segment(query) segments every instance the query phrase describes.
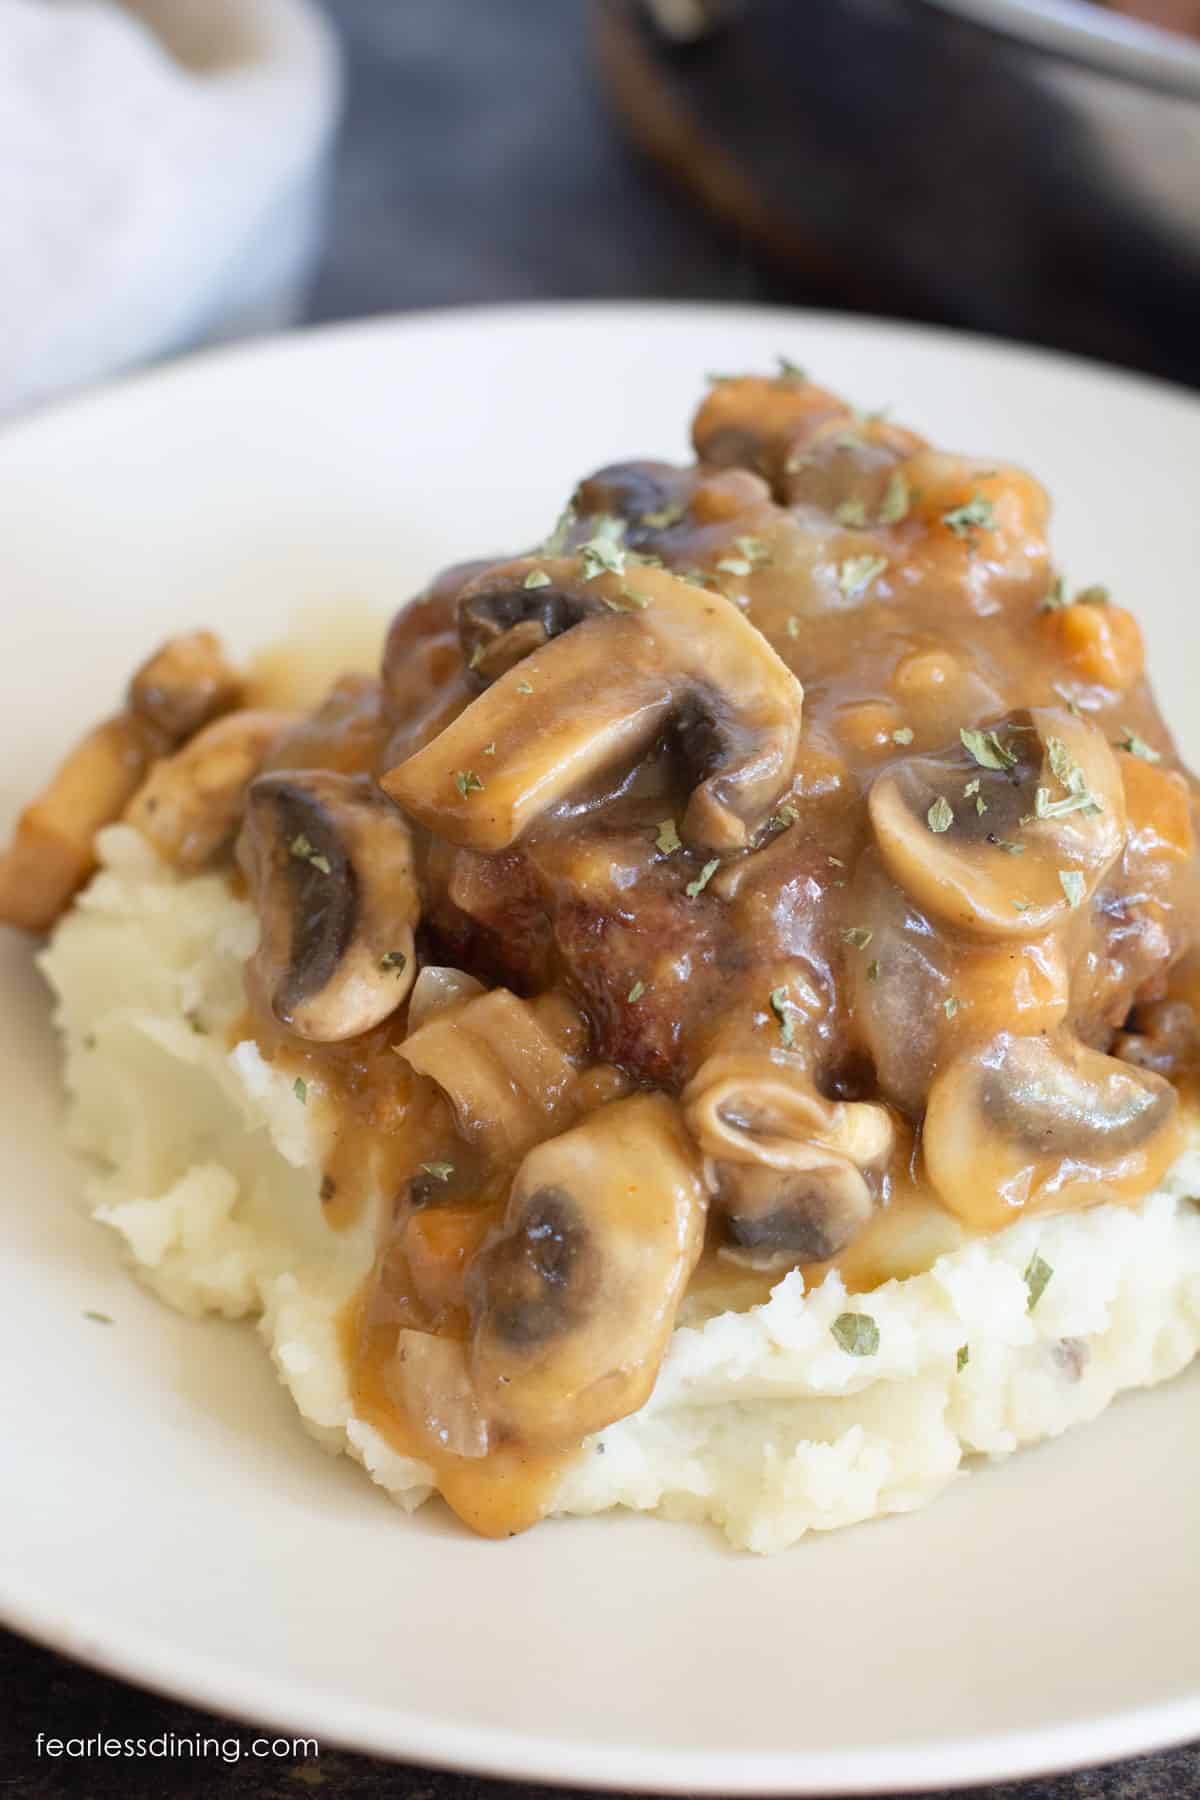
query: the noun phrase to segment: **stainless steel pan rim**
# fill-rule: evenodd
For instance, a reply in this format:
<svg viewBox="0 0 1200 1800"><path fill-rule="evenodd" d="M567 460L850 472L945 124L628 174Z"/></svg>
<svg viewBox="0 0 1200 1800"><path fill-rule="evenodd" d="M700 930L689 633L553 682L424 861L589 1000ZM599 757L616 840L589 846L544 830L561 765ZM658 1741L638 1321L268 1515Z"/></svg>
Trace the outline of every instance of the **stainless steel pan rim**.
<svg viewBox="0 0 1200 1800"><path fill-rule="evenodd" d="M1158 90L1200 99L1200 45L1178 34L1130 19L1085 0L924 0L932 4L1005 35Z"/></svg>

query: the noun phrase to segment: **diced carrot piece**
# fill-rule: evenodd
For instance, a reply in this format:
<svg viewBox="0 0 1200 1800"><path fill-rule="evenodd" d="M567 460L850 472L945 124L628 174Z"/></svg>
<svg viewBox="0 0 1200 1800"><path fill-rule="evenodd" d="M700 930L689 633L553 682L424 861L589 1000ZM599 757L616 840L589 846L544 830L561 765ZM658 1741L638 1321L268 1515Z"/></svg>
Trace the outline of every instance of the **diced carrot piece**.
<svg viewBox="0 0 1200 1800"><path fill-rule="evenodd" d="M1144 854L1166 853L1182 860L1190 859L1193 849L1193 834L1189 788L1185 778L1176 771L1161 768L1132 753L1125 753L1120 760L1130 835Z"/></svg>
<svg viewBox="0 0 1200 1800"><path fill-rule="evenodd" d="M1133 615L1124 608L1110 604L1072 604L1040 615L1042 628L1074 673L1089 681L1116 689L1126 689L1143 674L1144 647L1140 629Z"/></svg>
<svg viewBox="0 0 1200 1800"><path fill-rule="evenodd" d="M432 1312L465 1303L464 1283L467 1270L496 1219L496 1212L490 1207L461 1208L446 1206L433 1206L412 1214L407 1225L404 1242L414 1287L423 1304Z"/></svg>

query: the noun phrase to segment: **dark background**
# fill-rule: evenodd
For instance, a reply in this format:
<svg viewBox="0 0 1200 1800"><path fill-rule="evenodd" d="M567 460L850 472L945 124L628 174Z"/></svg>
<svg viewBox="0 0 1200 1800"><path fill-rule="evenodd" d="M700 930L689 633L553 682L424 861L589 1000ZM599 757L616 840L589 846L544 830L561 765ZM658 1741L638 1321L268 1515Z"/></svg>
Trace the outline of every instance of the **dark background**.
<svg viewBox="0 0 1200 1800"><path fill-rule="evenodd" d="M313 292L310 317L321 320L425 306L532 298L644 297L827 304L842 297L882 310L936 311L912 289L890 296L885 285L847 297L827 272L810 274L755 247L733 224L718 224L630 146L597 78L584 0L325 0L344 36L350 76L347 116L334 175L328 240ZM386 1765L329 1749L316 1764L299 1761L51 1761L35 1756L36 1734L140 1736L204 1734L250 1740L255 1732L134 1690L0 1632L0 1793L21 1800L78 1793L95 1800L242 1795L291 1798L321 1792L349 1800L386 1795L427 1800L543 1800L554 1791ZM1200 1794L1200 1748L1193 1747L1104 1770L977 1791L988 1800L1180 1800ZM957 324L995 325L989 295L958 294L945 309ZM1026 334L1053 341L1062 330L1049 314ZM1120 360L1147 363L1134 332ZM796 6L817 9L821 0L795 0ZM1186 335L1200 338L1195 312Z"/></svg>

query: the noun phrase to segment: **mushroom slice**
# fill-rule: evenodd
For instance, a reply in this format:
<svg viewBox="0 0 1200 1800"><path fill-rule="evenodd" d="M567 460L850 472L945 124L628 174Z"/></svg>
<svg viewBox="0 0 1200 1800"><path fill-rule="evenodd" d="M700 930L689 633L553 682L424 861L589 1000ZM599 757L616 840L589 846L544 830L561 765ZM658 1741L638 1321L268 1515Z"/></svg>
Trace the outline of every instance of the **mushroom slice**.
<svg viewBox="0 0 1200 1800"><path fill-rule="evenodd" d="M385 1370L385 1384L406 1419L418 1424L434 1450L466 1458L482 1458L489 1449L488 1425L475 1402L464 1344L455 1340L405 1328L398 1333L395 1351Z"/></svg>
<svg viewBox="0 0 1200 1800"><path fill-rule="evenodd" d="M935 1078L930 1092L922 1139L927 1172L943 1203L976 1229L997 1229L1022 1211L1054 1211L1105 1201L1138 1199L1155 1183L1177 1153L1180 1141L1177 1097L1170 1084L1155 1074L1087 1048L1065 1033L1020 1039L1002 1031L983 1047L959 1058Z"/></svg>
<svg viewBox="0 0 1200 1800"><path fill-rule="evenodd" d="M702 1248L706 1198L700 1155L687 1137L676 1105L664 1095L638 1094L601 1107L578 1126L538 1146L525 1158L514 1181L503 1224L476 1262L468 1279L471 1369L476 1398L485 1416L533 1447L570 1444L641 1407L653 1387L683 1293Z"/></svg>
<svg viewBox="0 0 1200 1800"><path fill-rule="evenodd" d="M884 1162L891 1150L896 1132L887 1107L871 1102L842 1102L823 1099L815 1090L801 1060L779 1051L718 1054L705 1062L685 1090L681 1099L689 1129L705 1153L723 1162L758 1164L781 1171L812 1168L814 1149L823 1161L831 1153L864 1168Z"/></svg>
<svg viewBox="0 0 1200 1800"><path fill-rule="evenodd" d="M381 778L385 791L425 826L461 846L494 852L511 844L532 822L609 765L642 754L673 720L696 783L682 820L681 835L692 847L722 851L742 849L791 782L800 732L802 688L780 658L731 602L657 568L639 565L629 585L610 573L588 584L610 611L586 619L501 676L425 748Z"/></svg>
<svg viewBox="0 0 1200 1800"><path fill-rule="evenodd" d="M155 764L123 814L165 859L186 870L201 867L224 845L239 823L246 788L274 743L296 722L296 715L282 712L247 710L225 715L202 729L179 751Z"/></svg>
<svg viewBox="0 0 1200 1800"><path fill-rule="evenodd" d="M419 913L409 831L405 821L367 778L315 771L262 774L250 784L237 854L257 903L262 935L252 968L276 1017L299 1036L320 1043L359 1035L389 1016L406 997L415 974L413 936Z"/></svg>
<svg viewBox="0 0 1200 1800"><path fill-rule="evenodd" d="M871 1218L874 1197L864 1175L851 1162L812 1151L811 1166L786 1170L736 1163L720 1164L718 1202L723 1219L725 1247L736 1261L758 1268L778 1268L828 1260L846 1247Z"/></svg>
<svg viewBox="0 0 1200 1800"><path fill-rule="evenodd" d="M48 931L96 868L94 842L97 832L118 819L163 745L155 729L126 713L95 726L72 750L41 794L19 816L11 845L0 857L0 920L30 931Z"/></svg>
<svg viewBox="0 0 1200 1800"><path fill-rule="evenodd" d="M128 698L131 710L179 743L216 718L240 705L244 688L241 677L227 659L218 638L209 631L197 631L170 639L137 670L129 683Z"/></svg>
<svg viewBox="0 0 1200 1800"><path fill-rule="evenodd" d="M566 1053L564 1038L573 1035L570 1020L560 1021L546 1008L520 999L500 987L435 1014L397 1046L398 1052L416 1071L436 1081L450 1099L461 1135L491 1157L516 1157L548 1134L570 1109L570 1092L577 1073ZM579 1016L572 1011L577 1035Z"/></svg>
<svg viewBox="0 0 1200 1800"><path fill-rule="evenodd" d="M623 542L634 551L656 544L659 535L684 519L697 479L696 470L656 461L635 460L606 466L583 480L576 489L571 504L577 523L572 534L575 538L588 538L596 518L618 518L624 526Z"/></svg>
<svg viewBox="0 0 1200 1800"><path fill-rule="evenodd" d="M484 985L468 973L451 966L425 964L419 971L410 994L407 1021L410 1033L414 1032L444 1011L485 992Z"/></svg>
<svg viewBox="0 0 1200 1800"><path fill-rule="evenodd" d="M586 617L605 610L603 598L583 576L578 558L531 556L494 565L465 585L458 603L458 632L463 655L474 682L483 687L527 656Z"/></svg>
<svg viewBox="0 0 1200 1800"><path fill-rule="evenodd" d="M801 1059L782 1052L746 1053L717 1054L703 1065L683 1095L686 1123L704 1152L716 1160L725 1236L741 1258L762 1267L825 1260L844 1247L870 1218L874 1200L863 1171L886 1161L896 1133L888 1109L872 1102L832 1102L815 1093Z"/></svg>
<svg viewBox="0 0 1200 1800"><path fill-rule="evenodd" d="M982 728L971 738L985 759L982 764L962 744L935 756L910 757L877 777L868 801L871 821L888 873L923 911L973 934L992 937L1039 936L1073 904L1083 905L1120 852L1125 837L1125 807L1119 771L1103 732L1088 722L1056 708L1015 713ZM1077 892L1070 899L1062 876L1079 877Z"/></svg>

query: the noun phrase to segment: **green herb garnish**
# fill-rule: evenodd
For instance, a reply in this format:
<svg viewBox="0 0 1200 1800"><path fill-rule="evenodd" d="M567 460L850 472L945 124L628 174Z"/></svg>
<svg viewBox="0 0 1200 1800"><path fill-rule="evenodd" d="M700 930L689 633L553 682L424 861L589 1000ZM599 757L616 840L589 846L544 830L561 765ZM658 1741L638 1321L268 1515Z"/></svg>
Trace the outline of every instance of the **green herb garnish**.
<svg viewBox="0 0 1200 1800"><path fill-rule="evenodd" d="M786 987L780 986L770 991L769 1005L777 1020L782 1044L785 1049L793 1047L795 1034L794 1024Z"/></svg>
<svg viewBox="0 0 1200 1800"><path fill-rule="evenodd" d="M843 941L857 950L862 950L869 945L873 937L872 929L864 927L852 927L843 930L842 935Z"/></svg>
<svg viewBox="0 0 1200 1800"><path fill-rule="evenodd" d="M664 854L670 854L681 848L681 842L674 819L669 818L660 822L655 840L657 849Z"/></svg>
<svg viewBox="0 0 1200 1800"><path fill-rule="evenodd" d="M637 979L627 994L627 1003L631 1004L635 1003L642 997L646 990L646 984L641 979Z"/></svg>
<svg viewBox="0 0 1200 1800"><path fill-rule="evenodd" d="M1123 726L1124 737L1115 741L1117 747L1153 765L1161 761L1161 753L1155 750L1127 726Z"/></svg>
<svg viewBox="0 0 1200 1800"><path fill-rule="evenodd" d="M976 763L985 768L1000 771L1011 769L1018 761L1017 755L1001 742L995 731L960 728L960 742Z"/></svg>
<svg viewBox="0 0 1200 1800"><path fill-rule="evenodd" d="M448 1182L454 1172L455 1166L451 1161L438 1161L436 1162L423 1162L418 1165L420 1170L434 1179L443 1182Z"/></svg>
<svg viewBox="0 0 1200 1800"><path fill-rule="evenodd" d="M844 594L848 595L865 590L888 567L888 558L868 554L846 559L841 563L837 575L838 586Z"/></svg>
<svg viewBox="0 0 1200 1800"><path fill-rule="evenodd" d="M891 733L892 739L897 745L908 746L914 741L914 730L909 727L899 727Z"/></svg>
<svg viewBox="0 0 1200 1800"><path fill-rule="evenodd" d="M1070 755L1061 739L1053 736L1046 741L1047 758L1053 775L1067 791L1066 798L1054 800L1048 789L1039 786L1035 793L1035 812L1033 817L1040 820L1067 816L1076 812L1095 814L1103 810L1102 801L1089 790L1082 770Z"/></svg>
<svg viewBox="0 0 1200 1800"><path fill-rule="evenodd" d="M938 795L927 811L927 823L931 831L939 834L948 830L954 822L953 808L944 795Z"/></svg>
<svg viewBox="0 0 1200 1800"><path fill-rule="evenodd" d="M331 866L328 859L322 854L318 854L308 838L301 832L293 840L289 848L291 856L297 860L305 862L325 875L331 874Z"/></svg>
<svg viewBox="0 0 1200 1800"><path fill-rule="evenodd" d="M685 515L687 508L685 502L674 502L654 511L647 512L641 515L640 523L644 526L657 530L669 528L680 521Z"/></svg>
<svg viewBox="0 0 1200 1800"><path fill-rule="evenodd" d="M838 504L834 511L834 518L841 525L853 528L861 528L867 526L867 515L865 503L861 498L853 497Z"/></svg>
<svg viewBox="0 0 1200 1800"><path fill-rule="evenodd" d="M846 1354L857 1357L873 1356L878 1350L880 1341L879 1329L874 1319L868 1314L857 1312L845 1312L838 1317L831 1326L831 1333L838 1345Z"/></svg>
<svg viewBox="0 0 1200 1800"><path fill-rule="evenodd" d="M307 1082L301 1077L297 1076L293 1084L293 1091L296 1097L302 1104L306 1104L307 1096Z"/></svg>
<svg viewBox="0 0 1200 1800"><path fill-rule="evenodd" d="M967 503L943 513L942 521L956 536L970 540L977 529L993 529L995 525L994 509L991 501L977 493Z"/></svg>
<svg viewBox="0 0 1200 1800"><path fill-rule="evenodd" d="M1025 1269L1023 1278L1027 1289L1027 1312L1031 1313L1036 1307L1053 1275L1053 1269L1036 1251L1031 1257Z"/></svg>
<svg viewBox="0 0 1200 1800"><path fill-rule="evenodd" d="M963 1369L967 1366L970 1356L969 1345L965 1343L959 1346L956 1355L956 1372L961 1373Z"/></svg>
<svg viewBox="0 0 1200 1800"><path fill-rule="evenodd" d="M625 573L626 553L623 544L625 525L621 519L608 515L603 515L596 520L593 535L578 548L584 580L593 580L607 572L621 577Z"/></svg>
<svg viewBox="0 0 1200 1800"><path fill-rule="evenodd" d="M696 898L703 890L720 865L719 858L714 858L706 862L697 878L687 884L685 891L689 898Z"/></svg>
<svg viewBox="0 0 1200 1800"><path fill-rule="evenodd" d="M1076 870L1059 870L1059 879L1070 908L1075 909L1081 905L1085 896L1086 884L1084 874Z"/></svg>
<svg viewBox="0 0 1200 1800"><path fill-rule="evenodd" d="M457 770L454 776L454 782L459 795L465 799L473 792L483 791L484 784L475 771L471 770Z"/></svg>
<svg viewBox="0 0 1200 1800"><path fill-rule="evenodd" d="M906 477L902 471L895 469L890 475L878 513L878 522L882 525L892 525L900 522L907 516L911 502L909 485Z"/></svg>

